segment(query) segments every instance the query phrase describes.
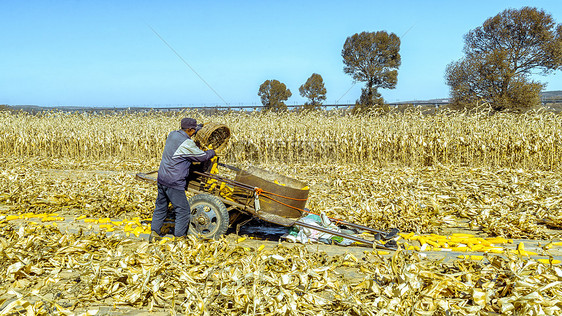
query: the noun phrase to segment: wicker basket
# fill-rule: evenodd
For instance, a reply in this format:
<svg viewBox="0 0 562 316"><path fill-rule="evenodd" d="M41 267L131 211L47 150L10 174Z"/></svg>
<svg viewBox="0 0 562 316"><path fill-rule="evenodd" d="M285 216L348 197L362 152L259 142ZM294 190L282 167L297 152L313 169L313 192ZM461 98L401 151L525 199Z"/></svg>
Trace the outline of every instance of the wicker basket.
<svg viewBox="0 0 562 316"><path fill-rule="evenodd" d="M230 130L226 125L211 122L204 124L201 130L198 131L194 139L197 143L198 142L204 146L207 147L211 146L216 152L220 152L225 149L228 143L229 139L231 135Z"/></svg>

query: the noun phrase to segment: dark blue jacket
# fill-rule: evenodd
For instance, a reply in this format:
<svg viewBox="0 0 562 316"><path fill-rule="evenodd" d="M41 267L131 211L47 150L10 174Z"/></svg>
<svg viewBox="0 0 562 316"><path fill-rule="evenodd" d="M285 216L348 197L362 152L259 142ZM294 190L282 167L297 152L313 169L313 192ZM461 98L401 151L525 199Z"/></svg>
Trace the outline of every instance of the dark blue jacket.
<svg viewBox="0 0 562 316"><path fill-rule="evenodd" d="M215 156L215 152L212 150L203 151L197 147L193 140L182 130L171 131L167 138L160 165L157 179L158 183L179 190L185 190L186 186L186 180L191 162L203 162L208 160Z"/></svg>

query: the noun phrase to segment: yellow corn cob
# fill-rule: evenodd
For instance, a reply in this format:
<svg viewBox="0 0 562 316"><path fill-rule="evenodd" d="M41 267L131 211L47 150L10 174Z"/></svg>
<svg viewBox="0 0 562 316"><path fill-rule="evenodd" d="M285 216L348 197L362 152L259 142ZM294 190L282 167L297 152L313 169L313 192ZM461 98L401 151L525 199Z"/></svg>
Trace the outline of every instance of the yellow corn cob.
<svg viewBox="0 0 562 316"><path fill-rule="evenodd" d="M517 246L516 251L517 249L518 254L523 255L523 256L526 255L525 248L525 246L523 242L520 242Z"/></svg>
<svg viewBox="0 0 562 316"><path fill-rule="evenodd" d="M456 258L464 259L477 260L481 260L485 257L478 255L460 255Z"/></svg>
<svg viewBox="0 0 562 316"><path fill-rule="evenodd" d="M208 190L211 191L217 186L217 184L216 180L213 180L213 181Z"/></svg>
<svg viewBox="0 0 562 316"><path fill-rule="evenodd" d="M439 244L436 242L429 240L427 240L427 243L435 248L440 248Z"/></svg>
<svg viewBox="0 0 562 316"><path fill-rule="evenodd" d="M167 237L163 237L159 242L160 246L161 245L170 241L173 241L173 238Z"/></svg>
<svg viewBox="0 0 562 316"><path fill-rule="evenodd" d="M478 244L474 245L468 247L472 250L470 251L480 251L484 249L485 247L485 246L481 244Z"/></svg>
<svg viewBox="0 0 562 316"><path fill-rule="evenodd" d="M407 234L403 233L399 233L398 235L405 239L409 239L408 240L412 239L412 237L413 237L415 233L413 232Z"/></svg>
<svg viewBox="0 0 562 316"><path fill-rule="evenodd" d="M139 226L135 228L132 232L136 237L139 237L142 232L143 234L144 230L141 226Z"/></svg>
<svg viewBox="0 0 562 316"><path fill-rule="evenodd" d="M508 239L503 238L499 237L494 237L490 238L486 238L485 240L490 243L495 244L501 244L508 243Z"/></svg>
<svg viewBox="0 0 562 316"><path fill-rule="evenodd" d="M485 252L498 253L503 253L504 251L504 249L500 247L486 247L482 250Z"/></svg>

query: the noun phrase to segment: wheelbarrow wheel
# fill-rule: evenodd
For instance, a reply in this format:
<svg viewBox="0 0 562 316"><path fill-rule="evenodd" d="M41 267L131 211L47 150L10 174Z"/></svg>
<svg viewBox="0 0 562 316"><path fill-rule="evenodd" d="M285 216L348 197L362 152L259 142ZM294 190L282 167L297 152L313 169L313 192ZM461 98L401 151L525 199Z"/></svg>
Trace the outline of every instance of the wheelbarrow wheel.
<svg viewBox="0 0 562 316"><path fill-rule="evenodd" d="M201 237L211 239L217 239L227 231L229 223L229 215L225 205L215 196L208 194L197 194L188 200L191 210L191 219L189 227L189 234L201 236Z"/></svg>

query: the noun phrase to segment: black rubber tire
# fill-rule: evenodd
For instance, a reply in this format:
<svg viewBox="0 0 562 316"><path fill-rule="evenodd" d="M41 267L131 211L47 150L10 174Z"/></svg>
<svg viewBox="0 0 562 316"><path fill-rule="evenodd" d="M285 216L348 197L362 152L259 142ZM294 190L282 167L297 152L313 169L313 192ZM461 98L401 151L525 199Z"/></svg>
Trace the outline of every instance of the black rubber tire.
<svg viewBox="0 0 562 316"><path fill-rule="evenodd" d="M190 221L188 233L210 239L218 239L227 231L229 224L229 215L224 203L215 196L210 194L197 194L188 200L191 210L191 221Z"/></svg>

